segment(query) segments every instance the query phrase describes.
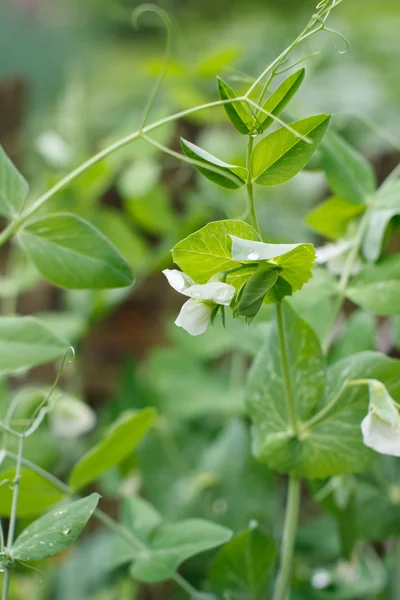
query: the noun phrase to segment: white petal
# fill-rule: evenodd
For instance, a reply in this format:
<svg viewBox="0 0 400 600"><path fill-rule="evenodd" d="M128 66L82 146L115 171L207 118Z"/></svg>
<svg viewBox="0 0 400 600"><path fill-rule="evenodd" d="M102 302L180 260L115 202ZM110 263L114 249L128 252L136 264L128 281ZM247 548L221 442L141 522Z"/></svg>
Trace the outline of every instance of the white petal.
<svg viewBox="0 0 400 600"><path fill-rule="evenodd" d="M316 249L316 264L323 264L334 259L343 254L351 248L353 243L350 241L341 241L337 243L330 243Z"/></svg>
<svg viewBox="0 0 400 600"><path fill-rule="evenodd" d="M166 277L170 285L177 291L181 293L186 295L186 290L194 284L194 281L187 275L181 271L175 269L171 270L170 269L166 269L162 271Z"/></svg>
<svg viewBox="0 0 400 600"><path fill-rule="evenodd" d="M363 441L365 445L382 454L396 456L400 456L400 425L392 426L381 420L372 410L364 419L361 424L361 428L363 436Z"/></svg>
<svg viewBox="0 0 400 600"><path fill-rule="evenodd" d="M185 294L194 299L213 302L222 305L229 306L235 293L235 288L231 285L221 282L209 282L202 285L197 284L192 286L185 291Z"/></svg>
<svg viewBox="0 0 400 600"><path fill-rule="evenodd" d="M50 413L50 421L54 434L61 437L73 437L81 435L91 430L95 426L96 420L96 413L85 403L71 396L66 395L56 399L54 408Z"/></svg>
<svg viewBox="0 0 400 600"><path fill-rule="evenodd" d="M189 299L182 307L180 312L175 322L176 325L183 328L190 334L194 336L200 335L206 331L210 321L212 311L211 307L200 301L193 299Z"/></svg>

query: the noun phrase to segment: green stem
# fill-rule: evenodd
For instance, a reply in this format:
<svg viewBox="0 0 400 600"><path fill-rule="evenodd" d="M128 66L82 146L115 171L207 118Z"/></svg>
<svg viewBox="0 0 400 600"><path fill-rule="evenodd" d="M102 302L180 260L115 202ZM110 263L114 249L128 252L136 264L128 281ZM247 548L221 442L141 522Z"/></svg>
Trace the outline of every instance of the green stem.
<svg viewBox="0 0 400 600"><path fill-rule="evenodd" d="M286 403L290 425L293 432L297 437L299 434L299 428L296 409L288 358L284 320L283 312L281 302L276 302L276 311L280 358L285 389Z"/></svg>
<svg viewBox="0 0 400 600"><path fill-rule="evenodd" d="M281 550L281 563L274 591L273 600L286 600L290 585L296 533L298 520L300 500L300 481L294 477L290 477L289 482L288 494L285 517L284 528Z"/></svg>
<svg viewBox="0 0 400 600"><path fill-rule="evenodd" d="M2 596L2 600L8 600L8 595L10 583L10 569L7 567L3 567L4 569L4 576L3 585Z"/></svg>
<svg viewBox="0 0 400 600"><path fill-rule="evenodd" d="M249 134L246 160L246 164L248 172L248 179L246 185L249 204L249 216L251 224L258 233L261 240L262 238L261 233L255 208L252 178L251 167L251 156L253 149L254 138Z"/></svg>

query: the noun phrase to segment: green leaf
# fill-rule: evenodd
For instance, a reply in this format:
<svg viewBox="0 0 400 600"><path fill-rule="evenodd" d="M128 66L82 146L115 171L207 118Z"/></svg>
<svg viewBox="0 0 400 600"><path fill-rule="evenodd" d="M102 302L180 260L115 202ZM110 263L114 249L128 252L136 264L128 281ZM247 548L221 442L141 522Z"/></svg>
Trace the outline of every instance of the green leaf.
<svg viewBox="0 0 400 600"><path fill-rule="evenodd" d="M320 114L289 124L301 136L308 137L305 140L283 127L272 133L260 141L254 149L251 158L251 172L254 181L261 185L268 186L280 185L293 177L305 167L318 147L329 125L330 115Z"/></svg>
<svg viewBox="0 0 400 600"><path fill-rule="evenodd" d="M253 275L251 275L241 291L237 302L235 303L233 311L234 315L241 315L251 318L255 316L259 310L267 293L275 284L279 276L279 269L268 263L260 263Z"/></svg>
<svg viewBox="0 0 400 600"><path fill-rule="evenodd" d="M262 242L245 240L232 236L232 248L231 250L232 258L245 264L257 261L270 261L270 265L279 268L279 272L278 289L281 288L280 293L274 286L266 297L265 302L270 303L282 300L284 296L300 290L303 286L312 276L312 270L315 265L315 250L312 244L267 244Z"/></svg>
<svg viewBox="0 0 400 600"><path fill-rule="evenodd" d="M366 209L362 204L355 204L340 197L334 196L325 201L320 204L307 215L306 222L315 232L332 240L336 240L345 237L349 224Z"/></svg>
<svg viewBox="0 0 400 600"><path fill-rule="evenodd" d="M362 251L366 259L371 262L375 262L381 255L384 237L388 224L395 216L400 214L400 181L393 181L385 186L377 192L370 215L366 232L363 240Z"/></svg>
<svg viewBox="0 0 400 600"><path fill-rule="evenodd" d="M258 240L259 236L255 230L245 222L233 220L226 220L212 222L179 242L172 250L174 262L197 283L205 283L214 275L221 272L239 267L241 263L232 259L230 250L231 242L230 235L250 240ZM227 278L227 282L236 285L236 280L233 276Z"/></svg>
<svg viewBox="0 0 400 600"><path fill-rule="evenodd" d="M28 561L39 560L53 556L65 550L75 541L89 520L97 506L100 496L96 492L87 497L67 504L62 504L34 522L25 529L17 539L10 550L11 555L15 560Z"/></svg>
<svg viewBox="0 0 400 600"><path fill-rule="evenodd" d="M212 584L216 591L224 594L232 600L261 600L268 597L266 585L271 577L276 555L276 545L273 539L266 536L258 529L249 529L238 534L219 551L212 564L210 574Z"/></svg>
<svg viewBox="0 0 400 600"><path fill-rule="evenodd" d="M104 436L101 442L95 446L76 464L69 478L69 484L73 490L78 490L86 486L112 467L120 463L123 459L127 457L139 443L155 419L156 414L153 408L148 408L138 412L128 411L121 416L108 431Z"/></svg>
<svg viewBox="0 0 400 600"><path fill-rule="evenodd" d="M69 345L66 341L59 338L36 318L27 316L28 317L0 317L0 374L10 373L18 370L32 367L59 359L67 352Z"/></svg>
<svg viewBox="0 0 400 600"><path fill-rule="evenodd" d="M231 165L222 161L201 148L182 138L180 142L182 150L188 158L199 161L205 165L204 167L194 164L193 166L208 179L225 188L232 189L237 189L243 186L247 180L248 174L247 169L239 166Z"/></svg>
<svg viewBox="0 0 400 600"><path fill-rule="evenodd" d="M346 290L346 296L365 310L383 316L400 314L400 254L397 254L381 261L375 265L369 265L363 268L361 272L355 277L351 281L350 287Z"/></svg>
<svg viewBox="0 0 400 600"><path fill-rule="evenodd" d="M132 284L133 280L132 274L129 266L110 242L95 228L89 223L75 215L59 213L48 216L38 220L25 227L19 235L20 243L41 273L51 282L62 287L77 289L94 288L98 289L123 287Z"/></svg>
<svg viewBox="0 0 400 600"><path fill-rule="evenodd" d="M7 155L0 144L0 215L11 220L20 214L23 208L29 189L28 183L16 168Z"/></svg>
<svg viewBox="0 0 400 600"><path fill-rule="evenodd" d="M161 525L154 533L147 548L139 552L131 570L132 576L140 581L151 582L163 581L172 577L181 563L187 559L200 553L218 546L229 540L232 535L231 530L211 522L199 519L193 519L171 524Z"/></svg>
<svg viewBox="0 0 400 600"><path fill-rule="evenodd" d="M329 362L331 363L356 353L376 349L375 338L375 320L373 316L362 311L355 311L350 317L343 333L332 349L329 355Z"/></svg>
<svg viewBox="0 0 400 600"><path fill-rule="evenodd" d="M305 76L305 69L303 68L287 77L268 99L263 106L264 110L276 116L280 114L298 90ZM273 117L269 117L264 113L260 113L258 126L257 128L260 133L264 132L274 121Z"/></svg>
<svg viewBox="0 0 400 600"><path fill-rule="evenodd" d="M243 102L236 102L232 103L227 103L223 105L226 113L234 126L240 134L248 135L252 128L252 116L248 113L247 105ZM219 96L221 100L235 99L237 95L234 91L228 84L218 77L217 78Z"/></svg>
<svg viewBox="0 0 400 600"><path fill-rule="evenodd" d="M21 477L18 500L17 513L18 518L32 517L42 513L49 507L57 503L66 498L64 494L45 479L31 470L23 468L21 472ZM3 484L0 488L0 515L4 517L9 517L11 510L13 492L11 485L15 477L15 467L0 472L0 481L4 481L8 480L10 484Z"/></svg>
<svg viewBox="0 0 400 600"><path fill-rule="evenodd" d="M324 139L322 157L322 165L326 175L331 190L337 195L351 202L358 204L365 204L366 198L370 195L375 193L376 187L376 181L375 174L369 162L339 135L331 130Z"/></svg>

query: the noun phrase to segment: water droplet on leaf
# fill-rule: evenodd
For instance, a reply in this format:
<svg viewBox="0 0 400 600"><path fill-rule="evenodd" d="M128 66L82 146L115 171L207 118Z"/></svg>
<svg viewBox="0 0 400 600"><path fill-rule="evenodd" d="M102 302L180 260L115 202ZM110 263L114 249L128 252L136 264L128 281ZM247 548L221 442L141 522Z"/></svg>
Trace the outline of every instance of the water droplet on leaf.
<svg viewBox="0 0 400 600"><path fill-rule="evenodd" d="M63 535L67 535L71 532L71 528L64 526L66 527L63 527L61 531Z"/></svg>
<svg viewBox="0 0 400 600"><path fill-rule="evenodd" d="M249 253L247 257L248 260L258 260L260 255L253 251Z"/></svg>

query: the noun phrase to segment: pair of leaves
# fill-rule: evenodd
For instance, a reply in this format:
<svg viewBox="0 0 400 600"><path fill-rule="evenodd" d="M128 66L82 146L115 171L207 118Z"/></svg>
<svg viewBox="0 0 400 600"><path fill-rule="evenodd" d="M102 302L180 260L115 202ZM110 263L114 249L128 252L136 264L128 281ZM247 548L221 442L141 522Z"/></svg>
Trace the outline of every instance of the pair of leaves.
<svg viewBox="0 0 400 600"><path fill-rule="evenodd" d="M153 408L148 408L138 412L128 411L121 416L106 433L101 441L88 452L75 466L71 473L69 480L70 487L74 490L78 490L86 486L112 467L117 465L132 452L139 443L154 421L156 414Z"/></svg>
<svg viewBox="0 0 400 600"><path fill-rule="evenodd" d="M111 569L131 562L130 573L135 579L150 583L162 581L172 577L182 562L195 555L223 544L231 538L232 532L228 529L217 524L200 519L189 519L173 523L162 523L162 517L150 503L140 498L125 498L125 524L141 541L136 548L124 541L118 541L112 558Z"/></svg>
<svg viewBox="0 0 400 600"><path fill-rule="evenodd" d="M9 550L11 555L15 560L26 561L33 561L48 558L65 550L75 541L96 509L100 496L96 492L87 497L73 502L60 505L30 524L20 535Z"/></svg>
<svg viewBox="0 0 400 600"><path fill-rule="evenodd" d="M251 370L246 395L246 401L254 426L253 448L257 457L278 471L309 478L320 478L365 470L370 462L372 452L363 444L360 423L367 413L369 401L368 390L363 386L344 389L335 405L323 417L310 426L300 425L300 437L296 438L290 428L285 399L285 392L276 327L273 327ZM400 397L400 362L374 352L363 352L338 361L328 368L315 333L292 309L285 305L284 314L289 361L296 406L299 420L304 423L328 406L338 394L346 381L367 377L381 381L395 399Z"/></svg>
<svg viewBox="0 0 400 600"><path fill-rule="evenodd" d="M286 78L264 104L257 118L249 111L248 106L245 102L236 102L223 104L225 111L232 123L239 133L246 135L254 133L262 133L276 120L272 117L279 115L292 98L299 88L304 78L305 72L304 68L297 71ZM237 97L233 89L225 82L218 77L218 91L221 100L231 100Z"/></svg>

